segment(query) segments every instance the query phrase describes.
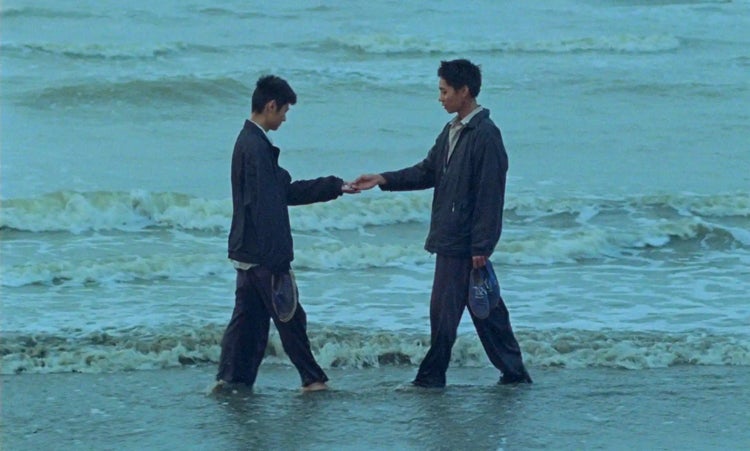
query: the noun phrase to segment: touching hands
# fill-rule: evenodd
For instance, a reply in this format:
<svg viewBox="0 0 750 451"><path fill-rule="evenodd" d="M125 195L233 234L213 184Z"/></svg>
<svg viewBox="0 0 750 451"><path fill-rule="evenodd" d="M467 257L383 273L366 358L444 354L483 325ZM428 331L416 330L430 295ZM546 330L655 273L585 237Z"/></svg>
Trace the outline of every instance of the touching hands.
<svg viewBox="0 0 750 451"><path fill-rule="evenodd" d="M386 180L382 175L378 174L362 174L352 183L352 187L360 191L363 190L368 190L378 185L382 185L386 184Z"/></svg>
<svg viewBox="0 0 750 451"><path fill-rule="evenodd" d="M344 182L341 188L342 193L347 194L357 194L364 190L368 190L378 185L382 185L386 183L385 178L379 174L362 174L355 180L351 182Z"/></svg>
<svg viewBox="0 0 750 451"><path fill-rule="evenodd" d="M347 194L356 194L360 192L360 189L357 188L353 186L353 182L344 182L341 188L342 193Z"/></svg>

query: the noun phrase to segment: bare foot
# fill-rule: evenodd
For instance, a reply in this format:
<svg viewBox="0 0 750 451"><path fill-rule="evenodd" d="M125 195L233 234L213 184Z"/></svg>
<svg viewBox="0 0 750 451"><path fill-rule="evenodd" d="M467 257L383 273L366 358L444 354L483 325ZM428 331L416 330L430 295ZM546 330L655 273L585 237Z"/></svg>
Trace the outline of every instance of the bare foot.
<svg viewBox="0 0 750 451"><path fill-rule="evenodd" d="M228 388L228 384L226 381L222 380L218 380L213 387L210 387L207 392L207 395L215 395L219 394L223 392Z"/></svg>
<svg viewBox="0 0 750 451"><path fill-rule="evenodd" d="M312 392L328 390L328 386L325 383L321 382L315 382L303 387L302 388L302 392Z"/></svg>

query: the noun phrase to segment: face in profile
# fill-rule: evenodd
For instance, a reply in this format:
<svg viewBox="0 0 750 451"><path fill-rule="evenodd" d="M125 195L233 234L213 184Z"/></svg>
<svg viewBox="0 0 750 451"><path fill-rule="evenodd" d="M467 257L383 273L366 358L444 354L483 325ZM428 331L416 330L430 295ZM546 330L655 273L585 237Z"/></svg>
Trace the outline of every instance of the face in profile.
<svg viewBox="0 0 750 451"><path fill-rule="evenodd" d="M286 113L289 111L290 105L286 104L279 108L275 101L271 101L267 106L267 124L270 130L278 130L282 123L286 121Z"/></svg>
<svg viewBox="0 0 750 451"><path fill-rule="evenodd" d="M441 77L439 80L439 100L447 112L452 114L458 112L467 100L467 95L468 89L464 87L458 90L455 89L451 86Z"/></svg>

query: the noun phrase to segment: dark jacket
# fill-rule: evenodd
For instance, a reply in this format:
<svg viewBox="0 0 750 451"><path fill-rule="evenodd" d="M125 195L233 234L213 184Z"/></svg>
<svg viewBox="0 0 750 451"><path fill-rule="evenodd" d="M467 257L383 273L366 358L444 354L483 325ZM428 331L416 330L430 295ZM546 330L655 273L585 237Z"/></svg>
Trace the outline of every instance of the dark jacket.
<svg viewBox="0 0 750 451"><path fill-rule="evenodd" d="M380 189L391 191L413 190L434 188L430 228L424 248L429 252L454 257L487 256L491 255L501 235L506 177L508 162L500 131L489 117L489 110L485 109L472 118L462 131L451 158L447 164L449 124L445 126L425 159L414 166L397 171L382 173L387 183Z"/></svg>
<svg viewBox="0 0 750 451"><path fill-rule="evenodd" d="M242 262L258 264L274 272L285 272L294 258L292 237L287 205L300 205L331 200L341 196L343 180L333 176L292 182L290 174L278 165L279 149L272 144L259 127L247 119L236 141L232 157L231 172L233 215L228 241L228 258Z"/></svg>

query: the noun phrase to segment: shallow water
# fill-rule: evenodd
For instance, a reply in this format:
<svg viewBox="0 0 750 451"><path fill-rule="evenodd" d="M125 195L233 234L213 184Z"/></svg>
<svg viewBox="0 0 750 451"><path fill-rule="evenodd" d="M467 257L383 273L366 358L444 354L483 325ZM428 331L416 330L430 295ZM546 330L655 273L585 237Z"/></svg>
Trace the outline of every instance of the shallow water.
<svg viewBox="0 0 750 451"><path fill-rule="evenodd" d="M533 373L535 384L512 387L495 385L495 370L462 368L449 370L449 386L443 390L404 390L400 388L415 373L412 368L398 367L350 371L330 370L332 391L301 395L296 372L285 367L263 365L254 392L241 391L212 398L205 395L214 368L130 372L107 375L74 374L3 376L4 444L8 449L165 449L300 449L506 449L743 449L750 440L747 430L750 374L745 367L685 367L639 371L596 369L541 369Z"/></svg>

